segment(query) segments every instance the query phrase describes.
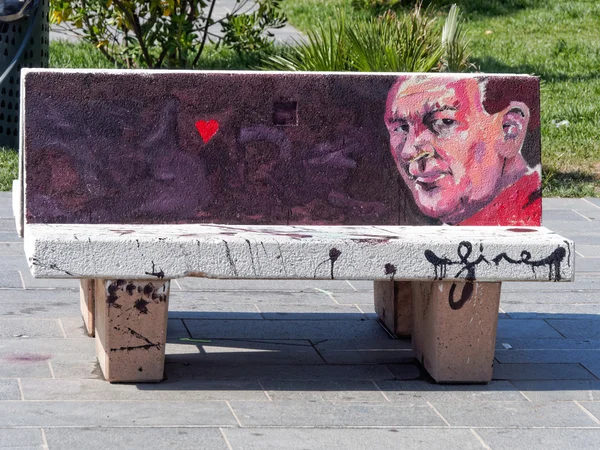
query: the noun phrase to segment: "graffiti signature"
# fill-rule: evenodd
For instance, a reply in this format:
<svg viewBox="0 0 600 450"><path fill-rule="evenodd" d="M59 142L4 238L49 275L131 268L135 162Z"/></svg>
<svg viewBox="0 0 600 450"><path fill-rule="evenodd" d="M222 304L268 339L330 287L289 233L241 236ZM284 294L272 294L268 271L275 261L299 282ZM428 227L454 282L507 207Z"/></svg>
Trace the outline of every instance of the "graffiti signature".
<svg viewBox="0 0 600 450"><path fill-rule="evenodd" d="M448 266L456 265L460 267L454 278L463 278L466 282L459 299L455 300L456 281L452 285L449 294L449 304L452 309L457 310L462 308L472 295L476 278L476 268L482 263L491 264L483 253L483 244L479 246L479 256L471 262L469 259L473 250L473 244L467 241L461 241L457 247L458 260L438 256L431 250L425 250L424 257L434 266L434 280L446 279ZM560 281L562 278L561 265L568 251L562 247L557 247L551 254L544 258L537 260L533 260L529 251L523 250L520 255L520 259L513 259L504 251L490 260L497 266L503 261L512 264L524 264L529 266L534 270L539 267L548 267L548 280Z"/></svg>

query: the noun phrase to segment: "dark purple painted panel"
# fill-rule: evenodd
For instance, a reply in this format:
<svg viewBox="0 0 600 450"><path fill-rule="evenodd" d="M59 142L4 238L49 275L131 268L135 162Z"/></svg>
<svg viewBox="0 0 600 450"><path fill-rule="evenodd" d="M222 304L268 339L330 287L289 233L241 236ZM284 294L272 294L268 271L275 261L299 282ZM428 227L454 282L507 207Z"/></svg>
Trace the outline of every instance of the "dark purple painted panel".
<svg viewBox="0 0 600 450"><path fill-rule="evenodd" d="M390 128L389 111L399 92L407 89L398 75L333 74L141 72L106 71L102 72L32 71L25 76L25 136L26 218L27 223L169 223L190 222L252 224L439 224L446 216L430 212L415 189L444 194L439 181L410 175L408 166L414 159L401 157L391 136L395 131ZM540 164L538 82L534 77L498 77L487 80L484 105L490 114L505 110L517 96L531 109L529 129L521 152L531 167ZM501 216L506 225L538 225L540 219L529 211ZM499 192L482 202L472 202L467 217L486 209ZM443 90L457 91L455 78L437 77L435 83ZM533 192L515 191L522 204ZM437 177L451 179L445 172Z"/></svg>

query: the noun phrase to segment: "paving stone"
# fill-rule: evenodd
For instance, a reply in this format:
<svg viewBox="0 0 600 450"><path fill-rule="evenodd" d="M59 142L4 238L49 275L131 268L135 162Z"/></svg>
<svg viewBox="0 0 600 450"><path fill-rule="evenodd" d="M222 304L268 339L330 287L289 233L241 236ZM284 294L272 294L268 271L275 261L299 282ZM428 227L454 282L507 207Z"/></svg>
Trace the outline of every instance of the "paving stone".
<svg viewBox="0 0 600 450"><path fill-rule="evenodd" d="M169 380L186 379L258 380L262 381L275 379L280 380L337 380L360 379L365 380L376 379L391 379L395 377L385 365L338 365L334 366L326 365L285 365L245 364L217 366L211 363L201 362L183 355L166 355L165 373Z"/></svg>
<svg viewBox="0 0 600 450"><path fill-rule="evenodd" d="M352 292L354 291L335 293L333 296L338 304L357 305L362 308L363 305L369 306L374 304L374 295L371 288L371 291L364 291Z"/></svg>
<svg viewBox="0 0 600 450"><path fill-rule="evenodd" d="M597 379L585 368L579 364L506 364L494 363L493 380L580 380Z"/></svg>
<svg viewBox="0 0 600 450"><path fill-rule="evenodd" d="M589 231L584 232L574 231L569 231L567 237L566 233L561 235L569 238L576 243L576 250L578 245L596 245L600 240L600 233L587 230Z"/></svg>
<svg viewBox="0 0 600 450"><path fill-rule="evenodd" d="M100 450L121 448L131 450L162 450L171 448L179 450L227 450L228 447L218 428L140 428L130 427L128 428L47 428L45 432L50 450Z"/></svg>
<svg viewBox="0 0 600 450"><path fill-rule="evenodd" d="M568 339L600 339L600 321L596 319L594 320L582 320L560 319L550 319L545 321Z"/></svg>
<svg viewBox="0 0 600 450"><path fill-rule="evenodd" d="M598 198L588 197L590 198L585 198L585 201L593 204L597 207L600 208L600 199Z"/></svg>
<svg viewBox="0 0 600 450"><path fill-rule="evenodd" d="M0 278L0 289L23 289L23 283L19 271L11 267L7 267L4 265L0 264L0 272L2 275Z"/></svg>
<svg viewBox="0 0 600 450"><path fill-rule="evenodd" d="M261 383L273 401L283 401L290 400L313 401L352 402L385 402L387 401L378 388L371 380L267 380Z"/></svg>
<svg viewBox="0 0 600 450"><path fill-rule="evenodd" d="M25 377L34 378L50 378L52 375L48 361L44 360L37 360L38 355L34 354L23 354L15 353L13 354L4 354L0 355L0 378L21 378Z"/></svg>
<svg viewBox="0 0 600 450"><path fill-rule="evenodd" d="M374 289L374 285L373 281L369 280L348 280L347 283L349 283L353 290L358 291L368 291L372 293Z"/></svg>
<svg viewBox="0 0 600 450"><path fill-rule="evenodd" d="M596 377L600 379L600 361L594 361L596 362L589 361L582 364L582 365Z"/></svg>
<svg viewBox="0 0 600 450"><path fill-rule="evenodd" d="M348 403L289 401L259 403L258 402L233 401L230 405L243 426L305 426L328 427L357 426L445 426L442 420L425 402L417 402L397 406L387 403Z"/></svg>
<svg viewBox="0 0 600 450"><path fill-rule="evenodd" d="M285 321L277 320L225 320L221 321L205 320L184 320L186 325L193 338L261 339L309 339L313 340L330 339L380 339L388 335L379 324L373 321L364 319L364 321L352 320L335 320L307 321L289 320Z"/></svg>
<svg viewBox="0 0 600 450"><path fill-rule="evenodd" d="M175 401L247 400L258 401L269 401L258 381L231 381L209 380L205 381L191 380L172 381L168 380L158 383L122 384L110 384L103 380L81 379L23 379L21 381L25 400L64 401Z"/></svg>
<svg viewBox="0 0 600 450"><path fill-rule="evenodd" d="M586 305L591 304L596 305L600 304L599 300L600 290L573 290L571 291L566 290L562 291L544 292L508 293L504 294L500 306L503 309L508 308L512 305L523 305L534 309L538 306L563 305L570 306L574 304Z"/></svg>
<svg viewBox="0 0 600 450"><path fill-rule="evenodd" d="M516 380L511 383L530 400L534 402L571 401L577 400L582 401L589 401L594 400L592 390L598 391L599 386L599 380L562 380L558 381L554 380Z"/></svg>
<svg viewBox="0 0 600 450"><path fill-rule="evenodd" d="M189 401L181 402L163 401L159 404L152 401L111 401L79 402L51 401L29 402L0 402L0 408L3 412L3 426L9 427L24 426L55 427L78 427L93 426L97 427L126 426L185 426L189 425L200 426L221 426L238 425L225 402L215 401ZM252 402L259 405L263 402Z"/></svg>
<svg viewBox="0 0 600 450"><path fill-rule="evenodd" d="M571 222L574 221L576 222L589 221L587 217L583 217L572 209L551 209L543 212L543 219L544 223L547 223L555 221L560 221L562 222L567 221Z"/></svg>
<svg viewBox="0 0 600 450"><path fill-rule="evenodd" d="M575 282L546 282L542 283L534 282L509 282L503 283L502 290L502 299L507 298L518 300L520 296L509 296L506 294L521 293L530 293L537 294L538 298L542 299L548 303L559 303L560 296L547 295L539 296L541 294L560 292L565 291L572 292L595 291L600 291L600 277L596 274L578 274L576 269Z"/></svg>
<svg viewBox="0 0 600 450"><path fill-rule="evenodd" d="M12 339L0 339L0 377L29 378L47 378L52 377L51 366L56 377L91 377L95 378L102 377L98 371L95 353L95 344L92 338L78 339L44 339L40 338L24 339L10 338Z"/></svg>
<svg viewBox="0 0 600 450"><path fill-rule="evenodd" d="M575 404L571 402L549 402L545 403L521 402L447 402L431 401L433 405L448 422L452 426L485 427L590 427L600 427L600 423L591 418Z"/></svg>
<svg viewBox="0 0 600 450"><path fill-rule="evenodd" d="M59 290L35 290L13 289L0 289L0 317L26 317L45 318L72 317L81 317L79 303L75 300L76 296L75 291Z"/></svg>
<svg viewBox="0 0 600 450"><path fill-rule="evenodd" d="M0 216L0 232L8 233L12 234L16 236L16 232L15 221L13 217L5 218Z"/></svg>
<svg viewBox="0 0 600 450"><path fill-rule="evenodd" d="M600 422L600 402L594 401L596 402L580 402L581 405L594 416L597 420L597 422Z"/></svg>
<svg viewBox="0 0 600 450"><path fill-rule="evenodd" d="M459 449L468 450L482 448L481 442L468 430L460 429L414 429L398 428L376 429L317 429L279 428L228 428L223 430L233 449L258 450L290 450L309 449L313 450L354 449L387 450L397 448L405 450L426 450L439 448L443 445L444 450Z"/></svg>
<svg viewBox="0 0 600 450"><path fill-rule="evenodd" d="M167 339L171 340L176 339L187 338L191 338L182 320L176 319L171 319L169 318L167 322Z"/></svg>
<svg viewBox="0 0 600 450"><path fill-rule="evenodd" d="M403 403L417 401L417 400L451 402L457 402L461 401L476 402L517 401L527 401L513 385L506 381L493 381L486 385L442 385L418 380L406 381L386 380L378 381L376 383L385 394L390 401Z"/></svg>
<svg viewBox="0 0 600 450"><path fill-rule="evenodd" d="M0 428L0 449L25 450L33 449L40 450L44 450L41 430L33 428L26 429L20 428L21 429Z"/></svg>
<svg viewBox="0 0 600 450"><path fill-rule="evenodd" d="M67 338L89 338L83 319L79 313L79 316L73 317L64 317L60 318L60 322Z"/></svg>
<svg viewBox="0 0 600 450"><path fill-rule="evenodd" d="M497 336L499 339L508 338L559 338L563 336L550 326L544 320L525 319L523 320L507 320L499 321L498 325Z"/></svg>
<svg viewBox="0 0 600 450"><path fill-rule="evenodd" d="M169 301L169 318L186 319L244 320L245 319L255 319L260 321L263 317L257 308L255 303L228 303L224 304L187 301L181 301L181 294L174 299L172 295Z"/></svg>
<svg viewBox="0 0 600 450"><path fill-rule="evenodd" d="M168 360L187 360L190 364L231 365L236 365L243 369L243 365L262 364L270 365L277 364L324 364L323 360L315 349L306 341L278 341L263 342L240 340L223 340L211 339L206 342L196 342L192 339L189 343L196 344L200 351L196 354L190 355L182 355L181 359L174 355L167 354Z"/></svg>
<svg viewBox="0 0 600 450"><path fill-rule="evenodd" d="M588 257L595 257L597 258L600 254L600 245L577 245L576 250L577 252L587 258ZM580 267L576 266L578 270L578 268ZM599 212L600 214L600 209Z"/></svg>
<svg viewBox="0 0 600 450"><path fill-rule="evenodd" d="M390 337L376 340L371 339L365 340L349 339L351 340L337 339L330 339L323 341L316 341L315 346L321 355L328 364L394 364L411 362L415 360L410 340L406 339L391 339Z"/></svg>
<svg viewBox="0 0 600 450"><path fill-rule="evenodd" d="M21 398L20 392L17 380L11 379L0 379L0 400L20 400Z"/></svg>
<svg viewBox="0 0 600 450"><path fill-rule="evenodd" d="M330 305L261 305L259 308L264 318L270 320L364 320L368 318L354 305L342 305L332 304Z"/></svg>
<svg viewBox="0 0 600 450"><path fill-rule="evenodd" d="M18 244L23 249L23 244L22 239L15 233L17 232L12 232L8 230L3 230L6 232L0 232L0 243L13 243ZM13 253L16 256L20 256L24 257L24 251L17 251ZM12 228L15 228L14 221L12 222ZM1 246L4 248L6 246Z"/></svg>
<svg viewBox="0 0 600 450"><path fill-rule="evenodd" d="M173 282L169 302L173 309L182 310L188 310L192 311L196 308L209 309L213 304L220 305L224 305L255 304L260 305L264 304L283 305L293 304L312 305L330 305L335 303L332 297L322 292L313 290L305 292L279 291L281 292L267 291L194 291L178 292L173 290Z"/></svg>
<svg viewBox="0 0 600 450"><path fill-rule="evenodd" d="M14 241L11 239L5 239L0 233L0 256L5 256L25 258L24 249L23 243L18 241Z"/></svg>
<svg viewBox="0 0 600 450"><path fill-rule="evenodd" d="M79 280L75 279L37 279L33 278L28 268L19 270L19 271L26 289L37 289L41 288L46 289L50 288L55 289L78 289L80 284ZM78 294L74 299L74 301L79 301Z"/></svg>
<svg viewBox="0 0 600 450"><path fill-rule="evenodd" d="M533 350L518 350L513 349L509 350L496 350L495 357L500 363L528 363L532 364L543 363L580 363L591 362L600 360L600 350L575 350L571 349L557 350L543 350L539 349Z"/></svg>
<svg viewBox="0 0 600 450"><path fill-rule="evenodd" d="M52 372L55 378L60 379L82 379L105 380L97 360L94 352L91 352L87 360L73 359L66 357L60 357L54 358L49 363L52 368Z"/></svg>
<svg viewBox="0 0 600 450"><path fill-rule="evenodd" d="M600 448L600 430L585 429L501 429L478 429L477 432L487 444L490 447L495 450L513 450L517 448L530 449L559 450L572 449L587 449Z"/></svg>
<svg viewBox="0 0 600 450"><path fill-rule="evenodd" d="M595 350L600 349L600 340L592 340L558 339L517 339L508 338L504 339L498 339L496 342L496 349L506 349L506 345L509 345L514 350L537 349L545 349L549 350L556 349L579 350L593 349Z"/></svg>
<svg viewBox="0 0 600 450"><path fill-rule="evenodd" d="M576 260L577 273L583 273L590 272L595 273L600 271L600 258L583 258L577 257Z"/></svg>
<svg viewBox="0 0 600 450"><path fill-rule="evenodd" d="M394 379L401 380L412 380L417 379L422 377L421 367L415 364L387 364L386 366L392 374Z"/></svg>
<svg viewBox="0 0 600 450"><path fill-rule="evenodd" d="M38 338L62 338L63 336L60 326L57 320L53 319L23 318L0 318L0 339L11 338L17 339Z"/></svg>
<svg viewBox="0 0 600 450"><path fill-rule="evenodd" d="M510 318L518 320L525 319L561 319L584 320L595 320L600 321L600 304L543 304L539 303L534 305L528 304L501 304L502 308Z"/></svg>

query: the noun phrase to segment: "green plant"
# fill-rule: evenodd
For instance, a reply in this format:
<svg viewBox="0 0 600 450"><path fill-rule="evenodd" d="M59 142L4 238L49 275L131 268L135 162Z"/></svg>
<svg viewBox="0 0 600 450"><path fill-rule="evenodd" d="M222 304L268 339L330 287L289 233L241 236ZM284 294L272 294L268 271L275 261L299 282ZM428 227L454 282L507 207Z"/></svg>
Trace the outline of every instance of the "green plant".
<svg viewBox="0 0 600 450"><path fill-rule="evenodd" d="M368 72L373 71L380 72L384 71L403 72L428 72L438 67L443 51L439 41L439 28L434 17L429 9L423 12L418 4L411 12L399 16L390 11L377 18L359 22L353 27L347 29L347 36L352 56L352 65L356 70Z"/></svg>
<svg viewBox="0 0 600 450"><path fill-rule="evenodd" d="M64 23L66 27L97 47L111 64L119 67L176 68L196 68L206 45L211 42L231 47L239 53L264 51L269 48L269 29L285 26L286 18L279 9L280 0L237 0L232 11L218 20L213 17L216 0L51 0L51 19L53 23ZM223 33L218 35L214 26L221 26ZM252 6L257 7L248 12Z"/></svg>
<svg viewBox="0 0 600 450"><path fill-rule="evenodd" d="M346 71L352 69L349 60L347 45L344 41L346 33L345 16L342 11L338 9L336 18L326 23L318 22L314 29L306 32L307 41L298 41L280 55L271 55L263 63L262 67L266 69L296 71Z"/></svg>
<svg viewBox="0 0 600 450"><path fill-rule="evenodd" d="M443 34L438 18L438 14L431 6L423 10L419 1L409 12L397 14L389 11L379 17L366 19L350 18L344 9L338 9L335 18L324 23L319 21L313 30L307 32L307 40L299 42L285 53L277 56L270 56L263 65L264 68L279 70L342 71L412 72L419 71L463 71L471 67L468 60L467 42L462 27L458 9L455 5L451 10L452 16L446 22Z"/></svg>
<svg viewBox="0 0 600 450"><path fill-rule="evenodd" d="M357 10L364 10L370 12L368 13L379 15L391 10L394 11L401 7L411 6L415 4L415 0L352 0L351 3L352 7Z"/></svg>
<svg viewBox="0 0 600 450"><path fill-rule="evenodd" d="M460 8L454 3L450 9L442 31L442 48L443 52L442 63L442 71L458 72L463 71L473 66L469 62L470 51L468 50L469 42L465 35L465 31L463 27L463 23L460 16Z"/></svg>

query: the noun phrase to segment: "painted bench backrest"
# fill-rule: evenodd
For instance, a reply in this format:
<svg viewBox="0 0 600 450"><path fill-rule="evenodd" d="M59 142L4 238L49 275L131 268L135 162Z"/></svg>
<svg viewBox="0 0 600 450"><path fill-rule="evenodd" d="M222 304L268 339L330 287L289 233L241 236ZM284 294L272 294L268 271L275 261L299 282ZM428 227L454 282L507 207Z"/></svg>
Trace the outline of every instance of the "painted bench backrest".
<svg viewBox="0 0 600 450"><path fill-rule="evenodd" d="M471 224L536 226L541 224L539 110L539 83L536 77L520 76L232 72L102 71L32 70L24 73L22 85L25 223L188 223L374 225Z"/></svg>

